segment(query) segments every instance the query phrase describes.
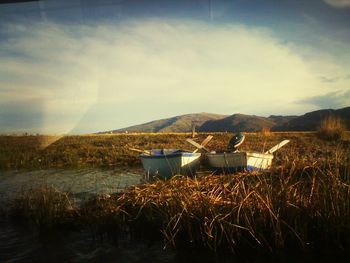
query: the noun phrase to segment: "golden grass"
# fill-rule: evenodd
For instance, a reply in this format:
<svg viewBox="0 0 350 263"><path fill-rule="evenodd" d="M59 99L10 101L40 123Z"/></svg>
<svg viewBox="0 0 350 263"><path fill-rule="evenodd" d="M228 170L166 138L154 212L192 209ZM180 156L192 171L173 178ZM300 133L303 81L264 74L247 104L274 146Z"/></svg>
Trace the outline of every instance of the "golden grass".
<svg viewBox="0 0 350 263"><path fill-rule="evenodd" d="M190 133L178 134L160 134L130 134L79 136L64 136L58 140L54 141L58 137L44 136L0 136L0 169L15 169L26 168L33 169L65 167L104 167L137 166L141 165L138 154L129 150L129 147L143 149L166 148L178 148L191 150L195 149L184 140L190 136ZM246 139L240 149L245 150L263 151L276 144L284 139L291 139L291 144L287 148L293 148L299 153L303 153L306 155L314 155L315 148L317 149L322 148L333 152L337 145L316 138L314 133L299 133L273 132L268 137L260 132L258 133L246 133ZM226 146L232 135L231 133L213 133L214 137L212 141L208 144L207 148L214 150L226 150ZM197 137L198 142L202 141L208 134L206 133L199 133ZM349 137L348 133L345 133L345 140ZM42 148L42 144L47 144L47 147ZM278 151L277 156L281 155ZM282 148L282 152L286 150Z"/></svg>
<svg viewBox="0 0 350 263"><path fill-rule="evenodd" d="M343 121L339 118L333 116L329 116L322 121L320 127L318 131L318 136L323 139L332 141L337 140L339 140L343 138L345 134L346 128L343 123Z"/></svg>
<svg viewBox="0 0 350 263"><path fill-rule="evenodd" d="M85 206L84 211L87 218L95 218L89 223L95 226L102 221L105 229L110 224L119 229L131 229L148 237L160 235L164 238L165 246L188 246L203 247L216 251L223 249L238 253L243 249L260 250L274 252L292 247L303 250L319 248L329 245L336 248L348 245L350 240L350 184L346 183L335 173L323 171L316 167L299 167L296 163L287 169L277 169L269 172L248 174L212 176L197 178L175 177L167 181L158 181L129 189L123 194L92 201Z"/></svg>

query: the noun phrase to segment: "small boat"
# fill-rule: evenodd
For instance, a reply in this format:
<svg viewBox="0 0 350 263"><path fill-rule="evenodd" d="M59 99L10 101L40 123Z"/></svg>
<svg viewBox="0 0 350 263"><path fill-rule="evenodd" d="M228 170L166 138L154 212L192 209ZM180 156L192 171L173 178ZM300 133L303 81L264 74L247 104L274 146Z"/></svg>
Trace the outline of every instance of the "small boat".
<svg viewBox="0 0 350 263"><path fill-rule="evenodd" d="M187 151L183 150L175 149L156 149L154 150L146 151L140 154L141 161L144 168L147 174L147 177L150 178L159 177L163 179L167 179L177 174L194 176L199 165L201 153Z"/></svg>
<svg viewBox="0 0 350 263"><path fill-rule="evenodd" d="M252 152L238 152L240 151L232 152L222 152L218 153L214 151L207 154L207 157L209 165L214 172L223 172L232 173L244 171L263 170L270 168L272 163L273 157L273 153L289 142L289 140L284 140L264 153Z"/></svg>
<svg viewBox="0 0 350 263"><path fill-rule="evenodd" d="M174 175L183 175L194 176L199 165L201 154L196 151L203 148L213 137L209 135L200 144L188 139L189 140L196 145L197 150L196 148L193 152L179 149L162 149L144 150L133 148L128 148L133 151L142 153L139 155L143 166L146 171L147 178L151 179L157 177L164 179L168 179Z"/></svg>
<svg viewBox="0 0 350 263"><path fill-rule="evenodd" d="M215 172L223 172L232 173L244 171L261 170L270 168L272 162L273 156L272 154L268 154L252 152L230 152L228 153L224 152L220 153L212 152L207 154L208 162L211 168Z"/></svg>

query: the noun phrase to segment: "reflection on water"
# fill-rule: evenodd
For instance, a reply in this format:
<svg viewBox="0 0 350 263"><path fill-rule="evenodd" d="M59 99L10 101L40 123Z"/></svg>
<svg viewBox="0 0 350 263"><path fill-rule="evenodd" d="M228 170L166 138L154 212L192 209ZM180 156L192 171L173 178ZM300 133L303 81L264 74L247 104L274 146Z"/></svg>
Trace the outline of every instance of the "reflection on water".
<svg viewBox="0 0 350 263"><path fill-rule="evenodd" d="M169 262L169 260L174 259L174 254L171 250L164 251L161 244L148 244L144 242L137 241L130 244L130 242L123 244L117 246L111 242L105 242L93 240L91 235L88 231L60 233L57 232L53 233L40 234L27 226L23 226L0 220L0 262L143 262L147 261L152 262Z"/></svg>
<svg viewBox="0 0 350 263"><path fill-rule="evenodd" d="M123 262L132 263L153 262L166 263L164 262L185 263L239 262L232 257L224 258L219 258L212 253L205 251L200 252L191 250L181 251L177 251L171 248L163 249L163 244L159 241L131 240L122 240L117 244L107 240L94 240L88 231L52 233L40 234L27 226L23 226L6 221L0 221L0 262L102 262Z"/></svg>

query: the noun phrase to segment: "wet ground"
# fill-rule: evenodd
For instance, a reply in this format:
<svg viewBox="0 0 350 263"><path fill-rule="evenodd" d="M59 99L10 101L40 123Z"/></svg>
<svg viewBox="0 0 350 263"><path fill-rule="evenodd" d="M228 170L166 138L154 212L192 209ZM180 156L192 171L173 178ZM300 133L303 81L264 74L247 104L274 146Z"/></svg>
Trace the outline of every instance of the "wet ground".
<svg viewBox="0 0 350 263"><path fill-rule="evenodd" d="M124 189L129 186L140 184L143 179L143 170L140 168L126 169L128 168L121 168L119 169L58 169L23 171L25 170L1 171L0 174L0 202L5 202L10 201L15 198L23 192L44 186L51 186L57 188L58 190L72 193L75 199L78 201L91 197L91 195L102 194L108 194L122 191Z"/></svg>

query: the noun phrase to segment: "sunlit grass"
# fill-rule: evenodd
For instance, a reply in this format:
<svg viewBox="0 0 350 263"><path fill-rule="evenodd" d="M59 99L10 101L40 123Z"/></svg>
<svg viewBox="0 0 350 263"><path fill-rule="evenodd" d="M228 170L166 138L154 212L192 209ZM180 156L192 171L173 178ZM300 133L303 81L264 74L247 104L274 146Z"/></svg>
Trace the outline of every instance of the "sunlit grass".
<svg viewBox="0 0 350 263"><path fill-rule="evenodd" d="M268 172L247 174L211 176L197 178L175 177L168 181L158 181L141 186L132 188L120 195L86 204L87 209L93 205L90 216L101 217L105 222L107 218L114 218L123 219L119 224L137 229L147 235L154 235L161 234L167 246L186 246L205 247L215 251L222 249L226 249L239 253L240 249L251 249L262 250L271 252L285 249L291 246L303 250L330 246L338 248L347 246L350 239L350 185L342 180L339 171L327 171L321 170L317 167L305 167L294 164L286 169L276 169ZM148 233L149 228L154 232Z"/></svg>
<svg viewBox="0 0 350 263"><path fill-rule="evenodd" d="M322 121L319 129L317 135L321 138L327 140L334 141L342 139L345 136L346 128L341 119L333 116L329 116Z"/></svg>
<svg viewBox="0 0 350 263"><path fill-rule="evenodd" d="M92 135L78 136L65 136L43 148L42 149L43 142L51 142L57 137L43 136L0 136L0 169L14 169L27 168L31 169L46 168L73 167L79 168L90 167L106 167L137 166L142 165L137 153L129 150L129 147L143 149L166 148L175 148L194 150L194 148L186 142L186 138L191 137L190 133L186 134L171 133L159 134L143 134ZM284 139L291 139L290 145L287 149L294 148L300 153L304 153L305 156L312 155L320 149L327 151L335 146L325 141L317 139L314 133L246 133L246 139L240 150L252 150L262 152L266 150ZM206 147L213 150L227 150L226 146L232 135L231 133L214 133L214 138ZM196 139L199 143L209 134L205 133L199 133ZM348 133L344 133L344 140L349 137ZM286 151L282 147L281 152Z"/></svg>

